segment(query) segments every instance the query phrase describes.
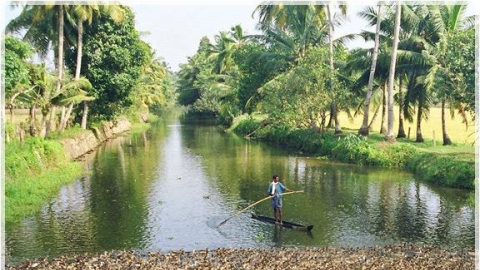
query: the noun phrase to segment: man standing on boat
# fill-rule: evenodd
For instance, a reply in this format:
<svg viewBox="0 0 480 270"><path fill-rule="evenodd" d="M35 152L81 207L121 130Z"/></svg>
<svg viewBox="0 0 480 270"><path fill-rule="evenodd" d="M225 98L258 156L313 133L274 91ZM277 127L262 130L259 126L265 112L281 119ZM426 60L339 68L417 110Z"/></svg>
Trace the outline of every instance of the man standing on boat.
<svg viewBox="0 0 480 270"><path fill-rule="evenodd" d="M274 213L275 222L281 225L283 224L282 201L282 193L286 191L292 191L285 186L280 182L279 181L279 176L277 175L273 175L272 180L272 181L269 186L267 192L272 198L272 206Z"/></svg>

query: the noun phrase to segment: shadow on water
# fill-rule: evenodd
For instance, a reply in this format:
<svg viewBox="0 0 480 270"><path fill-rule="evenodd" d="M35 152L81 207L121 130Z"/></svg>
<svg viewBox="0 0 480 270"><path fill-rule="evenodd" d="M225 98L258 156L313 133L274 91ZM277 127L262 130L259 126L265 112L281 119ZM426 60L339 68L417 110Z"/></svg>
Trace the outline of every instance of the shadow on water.
<svg viewBox="0 0 480 270"><path fill-rule="evenodd" d="M278 248L291 245L289 242L284 240L284 234L289 233L291 232L284 232L289 230L291 230L277 226L271 226L273 227L272 232L273 230L272 237L272 243L274 243L274 247L278 247ZM295 237L300 238L305 238L306 235L311 241L314 241L314 233L311 231L294 231L290 233L295 234L299 234Z"/></svg>
<svg viewBox="0 0 480 270"><path fill-rule="evenodd" d="M466 203L469 191L433 187L415 180L412 175L398 170L365 167L334 163L298 155L281 149L226 133L208 121L173 118L144 133L129 135L110 141L84 160L88 163L89 172L82 178L62 188L56 198L45 205L39 213L25 219L15 226L6 228L6 258L9 263L40 257L130 249L142 252L157 251L211 249L225 247L345 246L349 247L385 245L407 242L474 249L475 245L475 210ZM282 183L291 189L306 191L284 198L284 218L302 224L312 224L314 228L311 234L280 228L254 220L248 213L242 213L219 227L221 222L265 196L272 174L280 174ZM270 202L257 204L252 210L261 215L271 216Z"/></svg>

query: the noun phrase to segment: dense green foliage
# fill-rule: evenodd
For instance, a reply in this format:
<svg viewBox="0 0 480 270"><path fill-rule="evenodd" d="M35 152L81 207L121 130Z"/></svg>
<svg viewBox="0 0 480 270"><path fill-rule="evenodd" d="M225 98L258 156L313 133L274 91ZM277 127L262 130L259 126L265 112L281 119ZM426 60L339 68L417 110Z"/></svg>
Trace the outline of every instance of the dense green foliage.
<svg viewBox="0 0 480 270"><path fill-rule="evenodd" d="M141 69L147 61L151 49L141 40L138 32L135 28L135 20L134 15L130 8L126 7L122 7L125 14L125 19L120 23L116 23L112 18L107 16L101 17L92 24L85 33L84 54L82 68L82 73L95 87L93 95L97 98L90 105L92 116L97 119L111 119L123 112L124 109L132 104L129 96L141 74Z"/></svg>
<svg viewBox="0 0 480 270"><path fill-rule="evenodd" d="M328 29L330 24L343 24L339 13L332 17L327 6L309 3L305 5L259 5L254 12L258 17L260 34L251 36L239 34L239 27L233 27L227 32L221 31L212 43L207 37L202 39L198 50L179 71L179 88L180 104L189 106L192 111L212 114L223 124L230 125L234 118L244 113L264 113L268 115L268 122L287 126L312 129L316 131L335 125L335 132L341 133L341 124L336 116L339 111L366 115L369 121L368 112L362 112L372 57L371 49L348 50L344 44L353 35L337 38L330 43L332 33ZM402 12L395 78L395 101L388 104L385 91L389 88L390 66L396 5L382 5L384 12L380 15L371 6L360 15L372 25L376 25L378 15L384 17L380 26L379 54L375 72L370 110L375 113L375 117L382 111L381 120L391 130L394 120L399 123L398 138L406 137L402 121L417 122L416 141L423 142L422 124L428 117L431 106L448 106L466 120L465 111L471 111L474 68L472 17L464 16L466 5L436 5L404 4ZM393 111L393 104L400 107L399 119L386 118L386 110ZM445 146L451 143L446 126L441 128ZM374 33L363 31L360 36L367 41L373 40ZM342 15L345 7L339 6ZM442 118L446 119L446 113L442 113Z"/></svg>
<svg viewBox="0 0 480 270"><path fill-rule="evenodd" d="M72 137L86 129L83 117L80 129L80 111L86 120L88 109L93 113L94 122L88 123L92 126L99 125L99 121L106 119L113 120L123 113L129 116L132 123L140 121L152 121L153 117L149 115L150 111L160 113L173 105L176 99L175 86L175 78L165 62L155 55L150 45L141 40L139 32L135 28L135 18L130 8L120 5L65 5L61 2L50 5L33 5L26 3L18 5L22 7L22 13L7 25L6 30L9 34L20 34L25 43L10 35L5 38L6 59L5 74L10 109L17 107L20 101L31 110L26 119L16 120L11 110L11 122L6 124L5 134L8 139L5 150L7 222L38 210L43 203L57 193L61 186L79 176L82 172L79 164L67 160L62 145L56 141L61 138ZM34 54L43 57L53 52L55 60L55 70L48 70L48 63L34 64L28 58ZM76 117L70 118L71 111L76 111ZM61 113L55 112L56 107L62 107ZM81 60L81 70L76 67L80 67L77 57Z"/></svg>
<svg viewBox="0 0 480 270"><path fill-rule="evenodd" d="M13 89L17 84L28 84L29 80L29 65L26 60L31 56L33 52L31 48L27 43L23 42L12 36L6 36L4 41L5 43L4 68L4 87L7 97L10 96Z"/></svg>
<svg viewBox="0 0 480 270"><path fill-rule="evenodd" d="M475 57L476 46L475 41L475 29L472 29L450 33L444 37L448 40L445 43L446 47L444 53L444 58L442 63L448 71L449 85L451 88L453 98L462 105L460 106L467 105L461 109L469 112L475 116L475 86L475 66L470 63ZM443 83L443 87L446 87L445 80L438 83Z"/></svg>
<svg viewBox="0 0 480 270"><path fill-rule="evenodd" d="M380 14L372 7L368 7L360 15L373 26L379 21L377 17L382 16L379 28L379 50L370 100L366 92L372 59L372 49L348 50L343 42L354 37L352 35L333 39L331 25L342 24L343 6L331 6L308 3L304 5L284 5L260 4L253 13L258 16L260 34L252 36L239 35L236 26L228 32L220 32L212 43L206 37L200 42L199 51L189 59L189 64L181 67L179 90L182 104L197 112L210 111L224 126L237 125L231 129L241 134L272 142L283 147L293 148L303 152L329 157L340 161L374 166L405 167L409 158L422 153L421 149L400 141L406 136L404 121L416 124L416 142L424 142L421 123L427 120L432 106L441 106L442 123L446 123L448 107L452 116L455 111L467 124L466 112L471 112L475 102L473 96L475 69L473 16L465 16L466 4L443 5L402 4L400 22L396 24L397 4L384 4ZM365 114L369 130L377 116L382 123L381 133L391 142L397 139L393 136L393 122L398 123L398 143L379 142L349 134L344 135L337 116L341 110L349 116ZM449 179L454 182L439 180L439 184L472 188L459 179ZM399 30L399 40L397 56L392 59L394 30ZM442 124L443 145L451 145L447 124ZM250 117L236 125L237 118L246 113L251 116L260 114L264 116L260 121ZM360 36L366 41L374 40L375 33L364 31ZM396 63L394 74L389 70L394 59ZM399 116L394 110L394 105L400 107ZM330 133L334 125L336 136ZM433 166L444 166L440 161ZM221 88L215 87L218 83L222 84ZM369 112L361 110L369 107ZM366 107L367 99L371 106Z"/></svg>
<svg viewBox="0 0 480 270"><path fill-rule="evenodd" d="M260 87L272 79L279 74L281 70L286 68L288 63L285 61L273 59L266 59L267 55L274 52L274 48L268 48L266 51L260 43L252 41L246 44L234 54L235 63L238 63L239 75L236 84L237 91L236 96L238 105L242 112L253 113L261 99L261 98L257 91Z"/></svg>

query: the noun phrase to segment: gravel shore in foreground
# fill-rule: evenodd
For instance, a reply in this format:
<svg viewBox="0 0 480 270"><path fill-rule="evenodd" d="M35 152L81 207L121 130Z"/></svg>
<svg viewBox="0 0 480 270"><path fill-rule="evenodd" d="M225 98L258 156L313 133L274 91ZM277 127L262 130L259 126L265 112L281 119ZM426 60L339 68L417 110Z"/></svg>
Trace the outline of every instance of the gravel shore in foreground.
<svg viewBox="0 0 480 270"><path fill-rule="evenodd" d="M357 248L342 248L326 247L304 248L235 249L231 248L222 248L213 250L185 251L181 250L164 253L155 253L141 254L130 251L120 251L106 252L99 254L87 254L71 256L65 256L27 261L15 266L5 268L8 269L136 269L283 269L419 269L475 269L475 251L454 251L428 246L404 244L406 245Z"/></svg>

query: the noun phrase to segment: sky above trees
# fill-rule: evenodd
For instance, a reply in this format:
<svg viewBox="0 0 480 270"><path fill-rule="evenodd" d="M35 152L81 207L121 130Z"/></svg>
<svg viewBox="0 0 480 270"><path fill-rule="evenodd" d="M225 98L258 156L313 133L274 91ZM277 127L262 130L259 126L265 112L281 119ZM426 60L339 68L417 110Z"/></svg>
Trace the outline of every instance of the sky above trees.
<svg viewBox="0 0 480 270"><path fill-rule="evenodd" d="M150 43L156 51L157 55L163 57L173 71L178 71L180 63L187 63L187 57L194 55L197 50L200 39L205 36L211 39L221 31L226 31L239 23L248 34L258 33L255 29L258 19L252 17L253 10L262 1L244 0L240 1L226 0L205 0L197 1L185 0L169 1L165 0L155 1L151 0L145 1L122 0L121 3L130 6L136 15L136 27L142 34L142 39ZM362 30L369 29L363 19L355 15L367 5L375 5L376 1L347 1L349 8L347 14L349 19L345 21L343 26L336 29L335 35L340 36L352 33L358 33ZM2 2L2 8L1 13L5 14L2 24L2 30L8 22L20 13L21 8L12 9L7 2ZM469 14L480 14L479 9L480 5L475 1L467 1L470 7ZM372 44L366 44L360 40L346 44L350 47L374 46ZM444 3L439 1L428 1L433 2Z"/></svg>

